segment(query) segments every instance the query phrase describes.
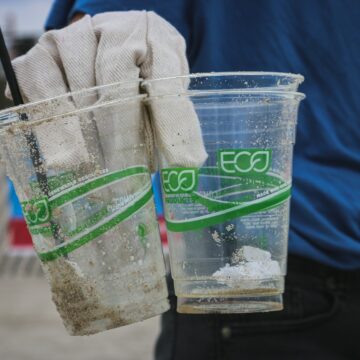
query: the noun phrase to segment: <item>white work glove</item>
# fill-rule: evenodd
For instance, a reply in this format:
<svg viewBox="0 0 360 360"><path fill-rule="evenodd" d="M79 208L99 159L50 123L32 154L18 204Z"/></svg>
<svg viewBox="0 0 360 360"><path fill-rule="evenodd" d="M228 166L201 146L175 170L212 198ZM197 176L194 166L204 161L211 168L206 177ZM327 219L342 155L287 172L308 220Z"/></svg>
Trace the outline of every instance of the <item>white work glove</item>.
<svg viewBox="0 0 360 360"><path fill-rule="evenodd" d="M99 85L142 78L144 80L156 78L187 74L188 70L184 40L174 27L153 12L128 11L130 12L112 12L100 14L93 17L87 16L61 30L49 31L42 36L37 44L25 55L18 58L13 62L15 71L25 102L30 102L52 97L71 91L75 91ZM207 157L203 144L198 119L190 101L181 98L176 106L172 100L170 109L154 102L150 124L140 112L138 118L123 118L115 129L107 127L107 121L100 116L96 117L99 138L107 167L119 167L115 160L122 156L126 163L120 163L120 167L132 165L126 162L126 150L142 140L137 132L145 126L147 136L145 140L149 157L152 157L152 138L155 137L158 148L170 165L187 166L200 166ZM65 163L74 167L89 160L89 153L81 129L81 119L75 116L71 121L59 121L38 126L35 133L47 167L63 167ZM90 105L100 99L86 99L86 103L75 98L73 102L67 101L59 111L68 112L80 107ZM181 80L172 91L184 92L188 84ZM105 140L110 132L117 145L116 155L112 144ZM124 96L140 91L136 88L131 91L125 90Z"/></svg>

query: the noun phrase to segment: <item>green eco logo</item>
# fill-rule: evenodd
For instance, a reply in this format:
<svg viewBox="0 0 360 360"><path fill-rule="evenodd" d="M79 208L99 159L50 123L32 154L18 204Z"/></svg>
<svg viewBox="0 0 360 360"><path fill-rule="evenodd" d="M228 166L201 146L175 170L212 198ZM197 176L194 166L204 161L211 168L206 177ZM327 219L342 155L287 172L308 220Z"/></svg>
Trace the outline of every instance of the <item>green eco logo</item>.
<svg viewBox="0 0 360 360"><path fill-rule="evenodd" d="M24 215L28 225L31 226L40 225L46 223L50 221L51 213L49 206L48 201L46 197L42 198L36 199L24 202L21 204Z"/></svg>
<svg viewBox="0 0 360 360"><path fill-rule="evenodd" d="M228 150L220 150L218 153L218 164L221 170L226 174L237 175L241 175L245 174L249 175L254 174L266 173L269 168L271 164L272 149L230 149Z"/></svg>
<svg viewBox="0 0 360 360"><path fill-rule="evenodd" d="M179 194L190 193L194 191L197 187L198 183L198 168L170 168L168 169L162 169L162 181L164 192L167 194Z"/></svg>

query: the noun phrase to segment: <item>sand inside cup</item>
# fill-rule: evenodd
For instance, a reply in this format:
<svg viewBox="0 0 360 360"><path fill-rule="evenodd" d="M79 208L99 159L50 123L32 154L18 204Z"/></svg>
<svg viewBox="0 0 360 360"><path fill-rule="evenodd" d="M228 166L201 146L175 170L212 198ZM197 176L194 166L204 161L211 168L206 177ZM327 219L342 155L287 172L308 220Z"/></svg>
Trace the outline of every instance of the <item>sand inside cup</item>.
<svg viewBox="0 0 360 360"><path fill-rule="evenodd" d="M121 306L105 305L98 295L97 283L84 276L77 264L64 258L61 258L56 261L47 263L43 265L46 269L45 272L50 283L52 294L52 298L68 332L72 335L90 335L99 332L99 328L95 329L91 326L95 321L98 326L105 330L111 329L138 321L153 316L154 311L160 313L167 310L168 305L160 301L139 306L136 302L132 303L131 301ZM146 294L152 293L157 294L161 294L165 289L166 285L164 281L159 281L153 286L144 284L143 291ZM140 270L139 273L134 272L129 277L128 283L123 284L124 287L134 287L135 284L131 284L133 276L139 276Z"/></svg>
<svg viewBox="0 0 360 360"><path fill-rule="evenodd" d="M57 262L52 262L47 265L48 275L50 281L52 293L52 298L64 322L64 325L71 334L88 334L92 333L86 330L90 325L94 321L102 318L107 320L106 328L111 328L124 325L126 322L121 315L121 313L110 310L101 304L96 293L95 284L84 277L76 263L61 258Z"/></svg>

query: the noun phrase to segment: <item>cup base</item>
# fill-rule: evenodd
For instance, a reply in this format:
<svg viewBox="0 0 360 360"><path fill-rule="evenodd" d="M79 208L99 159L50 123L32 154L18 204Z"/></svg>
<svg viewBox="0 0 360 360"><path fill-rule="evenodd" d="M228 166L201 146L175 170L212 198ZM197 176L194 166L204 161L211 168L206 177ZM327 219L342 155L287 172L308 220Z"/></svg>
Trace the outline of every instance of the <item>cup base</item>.
<svg viewBox="0 0 360 360"><path fill-rule="evenodd" d="M166 297L152 303L147 303L143 301L138 303L135 302L127 305L123 304L122 306L104 307L93 313L92 314L92 320L82 326L82 324L75 324L69 319L63 319L65 327L70 335L75 336L93 335L97 333L142 321L143 321L163 313L170 309L170 305Z"/></svg>
<svg viewBox="0 0 360 360"><path fill-rule="evenodd" d="M220 314L243 313L268 312L275 311L279 311L283 309L282 294L274 294L276 295L264 296L253 296L245 297L247 296L235 297L206 297L196 298L192 297L188 298L184 297L178 297L177 310L178 313L189 314Z"/></svg>

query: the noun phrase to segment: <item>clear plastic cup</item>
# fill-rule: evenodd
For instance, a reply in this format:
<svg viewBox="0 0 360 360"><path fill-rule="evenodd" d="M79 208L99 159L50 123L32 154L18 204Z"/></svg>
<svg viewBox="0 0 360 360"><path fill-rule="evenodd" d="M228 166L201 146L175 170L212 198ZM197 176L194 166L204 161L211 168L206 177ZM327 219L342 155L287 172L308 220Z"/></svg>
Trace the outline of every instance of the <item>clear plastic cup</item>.
<svg viewBox="0 0 360 360"><path fill-rule="evenodd" d="M0 131L1 157L5 161L8 175L14 183L34 244L51 287L52 297L69 333L73 335L87 335L149 318L169 309L164 263L154 205L144 136L143 111L143 95L139 95L139 81L98 87L23 106L8 109L1 113L2 127Z"/></svg>
<svg viewBox="0 0 360 360"><path fill-rule="evenodd" d="M282 309L282 298L286 268L293 146L295 141L295 130L299 103L305 96L295 91L304 78L299 75L271 73L212 73L155 80L143 83L155 96L147 100L169 110L169 117L176 103L191 101L200 121L203 139L208 155L207 161L199 168L170 167L162 157L162 184L170 252L171 271L178 300L177 310L181 313L237 313L273 311ZM171 92L181 84L188 83L188 90L181 93Z"/></svg>

